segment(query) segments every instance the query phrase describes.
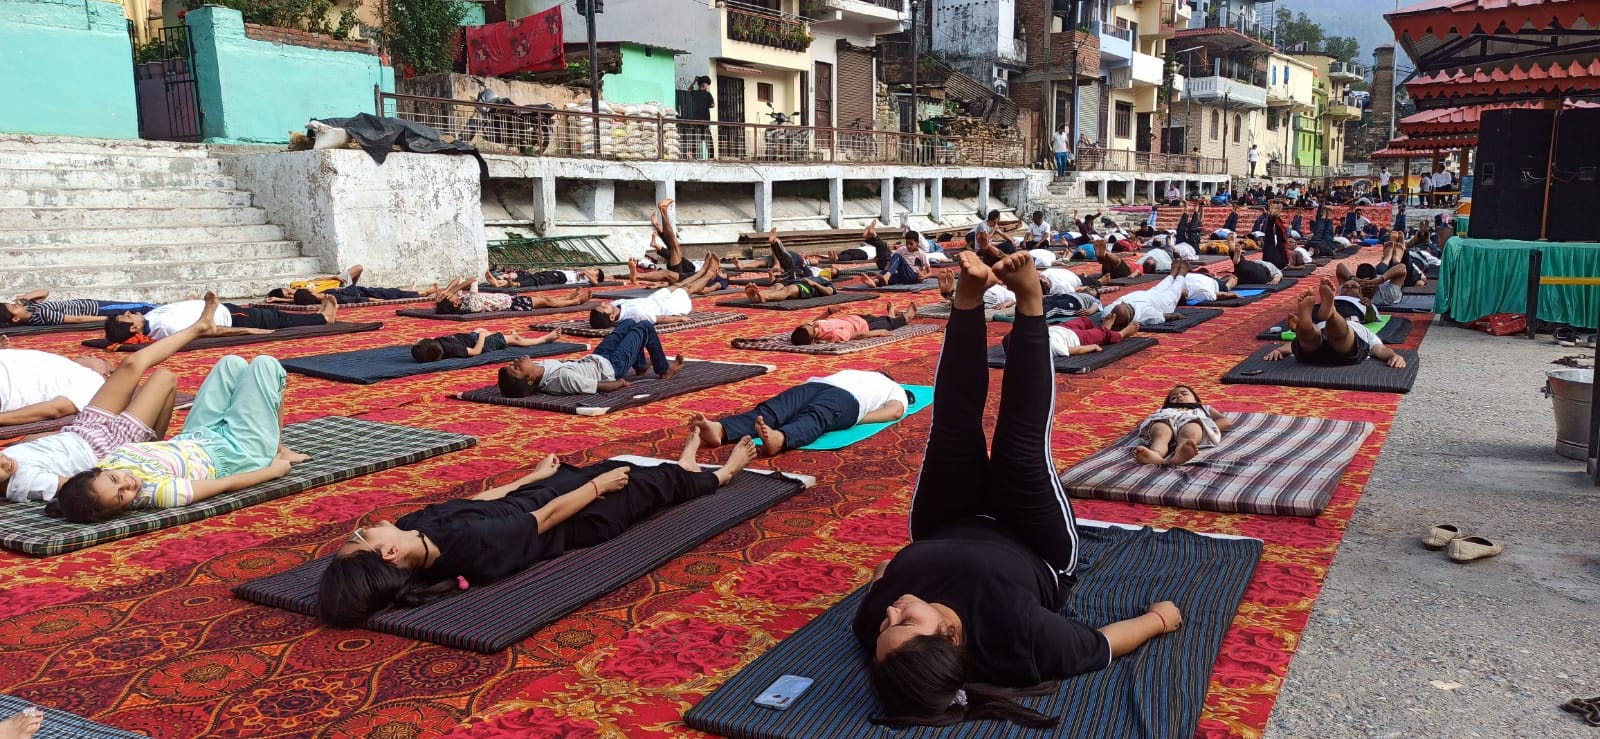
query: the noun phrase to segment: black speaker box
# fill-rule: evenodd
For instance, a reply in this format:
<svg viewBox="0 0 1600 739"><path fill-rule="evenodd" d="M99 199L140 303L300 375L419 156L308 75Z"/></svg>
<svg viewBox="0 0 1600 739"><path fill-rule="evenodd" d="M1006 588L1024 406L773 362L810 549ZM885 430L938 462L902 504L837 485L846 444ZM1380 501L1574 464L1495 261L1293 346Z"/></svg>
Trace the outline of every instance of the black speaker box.
<svg viewBox="0 0 1600 739"><path fill-rule="evenodd" d="M1540 236L1545 190L1544 181L1548 168L1554 110L1486 110L1481 117L1477 159L1475 167L1469 235L1474 238L1537 240Z"/></svg>
<svg viewBox="0 0 1600 739"><path fill-rule="evenodd" d="M1558 123L1554 165L1555 175L1551 188L1546 228L1547 238L1552 241L1600 242L1600 218L1596 218L1593 209L1600 204L1600 137L1600 109L1573 109L1562 112Z"/></svg>

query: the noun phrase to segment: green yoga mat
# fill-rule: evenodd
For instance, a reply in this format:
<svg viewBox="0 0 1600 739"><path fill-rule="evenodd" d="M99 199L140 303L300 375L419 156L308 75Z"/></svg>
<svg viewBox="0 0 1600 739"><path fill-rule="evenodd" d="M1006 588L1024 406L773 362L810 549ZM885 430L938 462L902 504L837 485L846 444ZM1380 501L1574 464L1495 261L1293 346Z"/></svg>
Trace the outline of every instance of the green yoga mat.
<svg viewBox="0 0 1600 739"><path fill-rule="evenodd" d="M933 386L901 384L911 399L910 406L902 417L894 421L878 423L860 424L847 429L827 432L811 443L800 447L800 449L818 451L830 451L844 448L866 439L918 412L931 405L933 397ZM754 444L761 445L761 439L755 439Z"/></svg>
<svg viewBox="0 0 1600 739"><path fill-rule="evenodd" d="M1393 316L1385 314L1380 316L1379 320L1375 322L1367 322L1363 324L1366 328L1375 334L1379 333L1389 322ZM1293 341L1296 337L1295 332L1286 330L1280 333L1280 339L1284 341Z"/></svg>

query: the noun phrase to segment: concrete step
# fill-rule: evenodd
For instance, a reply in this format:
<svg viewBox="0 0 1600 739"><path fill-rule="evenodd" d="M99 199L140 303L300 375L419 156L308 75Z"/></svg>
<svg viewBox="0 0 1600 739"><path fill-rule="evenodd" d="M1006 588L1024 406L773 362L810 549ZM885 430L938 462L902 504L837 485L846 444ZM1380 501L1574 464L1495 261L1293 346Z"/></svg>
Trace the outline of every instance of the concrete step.
<svg viewBox="0 0 1600 739"><path fill-rule="evenodd" d="M248 191L213 189L102 189L94 188L62 189L46 188L8 189L0 188L0 208L86 208L90 209L201 208L226 208L247 207L252 205L253 195Z"/></svg>
<svg viewBox="0 0 1600 739"><path fill-rule="evenodd" d="M312 275L318 269L318 259L306 257L286 259L245 259L167 262L105 265L24 267L0 269L0 293L13 293L46 286L55 294L64 290L87 291L124 287L141 283L175 282L188 284L188 292L197 292L214 286L219 288L234 282L272 276Z"/></svg>
<svg viewBox="0 0 1600 739"><path fill-rule="evenodd" d="M192 172L221 173L221 164L218 160L185 156L170 156L155 154L124 153L56 152L45 150L28 150L0 153L0 170L13 169L36 170L103 170L165 172Z"/></svg>
<svg viewBox="0 0 1600 739"><path fill-rule="evenodd" d="M118 247L114 254L118 264L140 264L170 262L215 261L234 259L256 260L297 258L301 256L301 247L298 241L279 240L275 241L139 245ZM23 247L0 247L0 263L32 267L57 267L90 266L102 264L109 258L104 250L73 245L64 246L44 245Z"/></svg>
<svg viewBox="0 0 1600 739"><path fill-rule="evenodd" d="M169 172L138 170L76 170L8 169L0 168L0 189L137 189L141 190L162 189L202 189L239 190L236 179L226 174L207 172Z"/></svg>
<svg viewBox="0 0 1600 739"><path fill-rule="evenodd" d="M54 229L91 229L109 225L127 228L156 228L175 225L202 226L260 225L267 222L265 209L251 207L207 208L48 208L0 207L0 230Z"/></svg>
<svg viewBox="0 0 1600 739"><path fill-rule="evenodd" d="M121 248L145 245L185 244L200 243L223 244L250 242L280 241L286 238L280 226L268 224L241 226L181 226L144 228L128 227L115 222L98 229L0 229L0 248L17 248L35 246L65 246Z"/></svg>
<svg viewBox="0 0 1600 739"><path fill-rule="evenodd" d="M210 154L210 148L202 144L132 139L105 139L22 134L0 134L0 152L21 151L44 151L74 153L123 153L195 158L207 158Z"/></svg>
<svg viewBox="0 0 1600 739"><path fill-rule="evenodd" d="M314 277L314 272L292 274L273 274L233 278L226 281L203 285L189 282L148 281L116 286L97 287L93 286L72 287L51 290L51 298L76 298L139 301L161 304L188 299L199 295L207 289L216 290L223 300L243 302L262 297L273 288L282 287L290 281Z"/></svg>

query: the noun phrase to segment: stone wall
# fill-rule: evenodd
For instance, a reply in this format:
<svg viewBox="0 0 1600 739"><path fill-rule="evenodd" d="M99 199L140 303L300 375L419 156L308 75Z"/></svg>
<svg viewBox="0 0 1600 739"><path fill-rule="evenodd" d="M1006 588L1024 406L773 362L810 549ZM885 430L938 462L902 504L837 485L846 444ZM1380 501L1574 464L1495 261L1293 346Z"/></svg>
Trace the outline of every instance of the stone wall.
<svg viewBox="0 0 1600 739"><path fill-rule="evenodd" d="M323 34L288 28L282 28L245 22L245 37L254 40L336 51L346 51L364 53L372 53L374 49L372 42L368 40L351 40L339 39Z"/></svg>
<svg viewBox="0 0 1600 739"><path fill-rule="evenodd" d="M122 5L98 0L80 0L72 3L44 0L2 0L0 8L0 131L106 138L137 138L139 134L130 42Z"/></svg>
<svg viewBox="0 0 1600 739"><path fill-rule="evenodd" d="M440 283L462 274L481 274L487 266L479 166L472 157L423 154L392 153L381 166L360 150L321 150L247 155L232 159L226 167L268 213L268 219L303 244L303 254L319 258L322 272L332 272L352 264L364 264L370 284Z"/></svg>

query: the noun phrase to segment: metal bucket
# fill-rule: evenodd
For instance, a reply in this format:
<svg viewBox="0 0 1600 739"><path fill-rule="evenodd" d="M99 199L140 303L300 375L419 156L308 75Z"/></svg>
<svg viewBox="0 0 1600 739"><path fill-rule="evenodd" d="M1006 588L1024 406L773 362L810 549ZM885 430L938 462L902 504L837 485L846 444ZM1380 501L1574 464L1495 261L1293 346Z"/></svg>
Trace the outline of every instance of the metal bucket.
<svg viewBox="0 0 1600 739"><path fill-rule="evenodd" d="M1588 456L1589 426L1594 377L1594 370L1589 369L1548 370L1544 394L1552 399L1556 428L1556 453L1564 457L1586 461Z"/></svg>

